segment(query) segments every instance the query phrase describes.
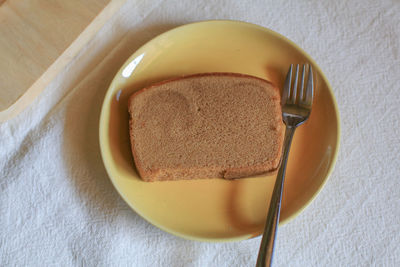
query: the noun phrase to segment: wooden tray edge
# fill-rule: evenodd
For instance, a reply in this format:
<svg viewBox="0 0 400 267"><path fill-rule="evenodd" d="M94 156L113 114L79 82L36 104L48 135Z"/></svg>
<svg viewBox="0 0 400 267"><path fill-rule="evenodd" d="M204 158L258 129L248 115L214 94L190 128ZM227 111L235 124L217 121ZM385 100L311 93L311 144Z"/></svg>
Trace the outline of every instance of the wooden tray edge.
<svg viewBox="0 0 400 267"><path fill-rule="evenodd" d="M16 101L7 108L0 111L0 122L4 122L14 117L32 103L35 99L56 76L79 52L94 36L104 25L122 6L127 0L112 0L105 6L93 20L78 36L67 48L50 66Z"/></svg>

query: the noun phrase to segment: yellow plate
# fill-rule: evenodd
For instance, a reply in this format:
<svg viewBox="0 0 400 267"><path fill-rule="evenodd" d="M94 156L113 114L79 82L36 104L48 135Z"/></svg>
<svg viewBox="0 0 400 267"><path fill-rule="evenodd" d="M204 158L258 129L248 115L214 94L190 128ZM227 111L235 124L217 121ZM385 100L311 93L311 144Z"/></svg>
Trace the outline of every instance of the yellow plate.
<svg viewBox="0 0 400 267"><path fill-rule="evenodd" d="M284 37L268 29L248 23L233 21L206 21L182 26L160 35L143 46L132 55L121 68L110 85L103 104L100 121L100 143L103 160L108 173L116 189L133 210L154 225L168 232L185 238L206 241L230 241L250 238L261 234L264 224L275 177L249 178L231 181L220 179L162 182L149 183L141 181L135 169L130 147L128 124L127 99L134 92L152 83L169 78L189 74L207 72L234 72L248 74L270 80L281 88L290 63L310 62L313 66L316 82L315 102L309 120L296 131L289 158L281 214L281 224L298 215L308 205L321 189L326 181L335 163L339 144L339 116L335 100L329 83L316 63L300 48Z"/></svg>

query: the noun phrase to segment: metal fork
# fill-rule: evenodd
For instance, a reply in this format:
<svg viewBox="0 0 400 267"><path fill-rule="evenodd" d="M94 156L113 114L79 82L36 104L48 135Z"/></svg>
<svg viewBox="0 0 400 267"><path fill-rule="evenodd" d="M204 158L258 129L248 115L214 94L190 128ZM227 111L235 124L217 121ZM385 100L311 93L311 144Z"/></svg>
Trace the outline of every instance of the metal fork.
<svg viewBox="0 0 400 267"><path fill-rule="evenodd" d="M286 128L283 149L283 153L281 165L279 169L270 203L269 209L263 235L259 251L256 267L260 267L271 266L273 258L274 247L279 219L283 187L286 168L291 142L296 128L307 120L310 114L313 101L313 93L314 89L312 68L310 64L308 71L307 85L305 85L306 75L306 65L303 65L302 70L300 84L298 84L299 80L299 64L297 64L294 76L294 81L292 82L293 71L294 67L292 63L286 77L282 98L282 115ZM297 91L300 86L300 92Z"/></svg>

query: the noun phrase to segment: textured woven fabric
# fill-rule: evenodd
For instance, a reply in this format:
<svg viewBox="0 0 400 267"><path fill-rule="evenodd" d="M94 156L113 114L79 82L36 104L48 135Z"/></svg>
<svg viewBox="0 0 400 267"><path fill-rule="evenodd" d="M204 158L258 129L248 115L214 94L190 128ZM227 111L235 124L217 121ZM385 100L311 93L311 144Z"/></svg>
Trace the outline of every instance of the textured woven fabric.
<svg viewBox="0 0 400 267"><path fill-rule="evenodd" d="M260 238L231 243L209 243L188 241L166 233L149 224L130 209L115 191L105 171L100 155L98 140L98 123L101 104L108 85L123 62L140 46L153 37L171 28L190 22L208 19L235 19L255 23L279 32L295 42L312 56L324 71L334 90L341 114L341 145L337 164L326 186L309 207L294 220L279 229L276 247L275 266L400 266L400 81L400 1L178 1L144 0L127 2L70 64L53 80L31 106L10 121L0 124L0 266L255 266Z"/></svg>

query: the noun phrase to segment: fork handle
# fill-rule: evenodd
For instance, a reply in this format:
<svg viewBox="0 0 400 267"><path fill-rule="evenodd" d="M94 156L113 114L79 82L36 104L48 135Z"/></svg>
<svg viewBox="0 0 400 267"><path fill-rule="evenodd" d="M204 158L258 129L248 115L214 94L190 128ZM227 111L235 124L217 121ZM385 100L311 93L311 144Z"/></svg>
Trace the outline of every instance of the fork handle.
<svg viewBox="0 0 400 267"><path fill-rule="evenodd" d="M281 204L282 195L284 184L284 180L286 168L290 147L294 133L296 128L286 126L285 136L284 141L282 161L278 173L274 187L273 193L270 202L269 209L262 239L257 260L256 267L260 267L271 266L273 258L274 246L275 238L276 240L277 226L279 221Z"/></svg>

